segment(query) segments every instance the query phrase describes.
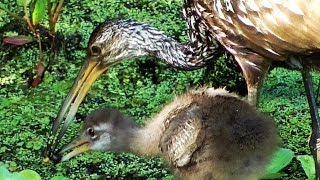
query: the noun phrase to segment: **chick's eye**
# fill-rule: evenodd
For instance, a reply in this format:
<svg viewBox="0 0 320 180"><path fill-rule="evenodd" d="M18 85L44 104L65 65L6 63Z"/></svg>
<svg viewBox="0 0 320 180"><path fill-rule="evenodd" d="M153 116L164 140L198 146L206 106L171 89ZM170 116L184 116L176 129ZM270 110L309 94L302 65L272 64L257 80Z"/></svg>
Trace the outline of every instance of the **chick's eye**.
<svg viewBox="0 0 320 180"><path fill-rule="evenodd" d="M94 130L92 128L88 128L87 131L88 134L92 137L96 136L95 135Z"/></svg>

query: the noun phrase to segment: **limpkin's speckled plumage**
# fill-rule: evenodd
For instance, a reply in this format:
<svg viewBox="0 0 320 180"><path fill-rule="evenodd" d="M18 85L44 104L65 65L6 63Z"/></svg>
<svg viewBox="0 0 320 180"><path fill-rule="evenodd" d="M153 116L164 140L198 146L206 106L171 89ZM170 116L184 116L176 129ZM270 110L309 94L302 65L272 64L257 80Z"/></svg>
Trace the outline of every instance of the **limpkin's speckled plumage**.
<svg viewBox="0 0 320 180"><path fill-rule="evenodd" d="M147 122L146 126L142 127L137 126L132 120L118 111L110 109L103 109L96 111L85 119L83 129L79 137L74 140L61 151L61 153L73 148L73 151L62 157L62 161L67 160L79 153L89 150L93 150L123 152L132 152L136 154L148 156L160 155L172 168L175 175L184 180L191 179L243 180L258 179L276 148L278 138L273 120L268 116L261 113L244 101L239 99L235 94L231 94L223 89L213 89L211 88L192 91L177 97L170 103L164 107L162 111L153 118Z"/></svg>
<svg viewBox="0 0 320 180"><path fill-rule="evenodd" d="M313 134L310 143L314 157L318 157L316 162L320 163L320 154L318 146L320 146L320 134L319 130L320 122L313 94L309 71L309 63L319 65L319 59L320 37L318 32L320 25L319 0L196 0L184 0L184 14L188 23L190 41L187 46L182 45L153 28L147 25L128 20L108 21L96 28L90 38L88 49L88 59L79 74L70 93L64 102L52 129L53 135L57 134L59 124L67 112L69 107L73 103L69 111L64 124L56 140L61 138L88 90L97 77L110 66L125 59L145 55L151 55L161 59L175 67L182 69L193 69L198 68L215 59L223 47L233 55L243 71L248 87L248 99L251 104L256 105L258 101L260 87L272 62L284 62L297 69L302 70L303 76L312 117ZM49 150L55 149L58 141L54 140L53 144L49 144Z"/></svg>
<svg viewBox="0 0 320 180"><path fill-rule="evenodd" d="M228 0L223 1L219 0L194 0L187 3L193 3L198 15L200 16L219 42L233 55L243 70L248 85L249 99L255 105L257 101L256 92L261 86L266 73L271 65L272 61L285 61L296 68L302 69L300 58L308 59L308 55L319 52L320 48L320 37L318 32L320 25L320 13L318 13L318 7L320 7L320 1L316 0L307 1L299 0L282 0L278 1L268 0L238 0L234 1Z"/></svg>

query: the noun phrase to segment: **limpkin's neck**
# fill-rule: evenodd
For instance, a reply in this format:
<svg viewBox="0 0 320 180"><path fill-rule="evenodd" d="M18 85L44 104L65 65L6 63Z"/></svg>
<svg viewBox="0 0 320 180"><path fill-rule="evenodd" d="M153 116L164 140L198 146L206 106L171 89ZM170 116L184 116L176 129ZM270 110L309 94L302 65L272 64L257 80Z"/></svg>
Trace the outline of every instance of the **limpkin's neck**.
<svg viewBox="0 0 320 180"><path fill-rule="evenodd" d="M148 53L164 61L168 64L176 68L184 70L191 70L200 68L215 60L223 51L220 48L220 47L215 40L211 35L205 28L203 24L196 24L199 25L196 30L192 29L192 25L189 25L189 42L186 44L182 44L175 40L169 37L160 31L154 28L147 25L143 25L143 31L141 34L141 38L145 41L139 45ZM149 36L149 39L145 38Z"/></svg>
<svg viewBox="0 0 320 180"><path fill-rule="evenodd" d="M206 29L203 24L194 24L190 25L189 34L189 42L186 44L182 44L166 35L157 29L149 25L130 20L119 20L106 23L105 27L108 31L102 28L104 35L100 35L101 39L105 36L114 37L114 42L110 43L110 49L113 48L122 49L119 58L130 58L142 56L153 56L163 60L163 61L172 66L179 69L188 70L196 69L204 66L208 63L216 59L218 55L222 52L219 45L217 45L216 41ZM91 41L98 41L96 36L94 36ZM191 27L196 26L198 27L195 29ZM195 21L191 20L192 24Z"/></svg>

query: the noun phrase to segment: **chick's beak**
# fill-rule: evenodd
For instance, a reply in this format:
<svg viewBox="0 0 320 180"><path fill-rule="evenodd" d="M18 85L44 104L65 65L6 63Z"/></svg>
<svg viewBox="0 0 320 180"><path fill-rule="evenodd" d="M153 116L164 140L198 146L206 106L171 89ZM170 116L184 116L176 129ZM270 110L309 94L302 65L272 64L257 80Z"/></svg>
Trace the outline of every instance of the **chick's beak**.
<svg viewBox="0 0 320 180"><path fill-rule="evenodd" d="M91 150L90 147L90 138L83 134L75 139L71 142L63 147L62 148L59 153L59 155L61 155L65 152L69 150L73 150L65 155L63 155L60 161L61 162L66 161L77 155Z"/></svg>
<svg viewBox="0 0 320 180"><path fill-rule="evenodd" d="M77 111L80 104L83 100L88 91L97 78L104 72L106 71L109 66L102 63L102 61L95 59L90 56L82 67L69 93L65 99L61 107L57 117L54 122L52 126L52 130L53 140L48 142L47 149L48 152L53 152L56 148L59 141L65 133L71 121L74 117ZM59 132L58 130L62 123L63 125ZM67 115L64 121L62 121L66 113Z"/></svg>

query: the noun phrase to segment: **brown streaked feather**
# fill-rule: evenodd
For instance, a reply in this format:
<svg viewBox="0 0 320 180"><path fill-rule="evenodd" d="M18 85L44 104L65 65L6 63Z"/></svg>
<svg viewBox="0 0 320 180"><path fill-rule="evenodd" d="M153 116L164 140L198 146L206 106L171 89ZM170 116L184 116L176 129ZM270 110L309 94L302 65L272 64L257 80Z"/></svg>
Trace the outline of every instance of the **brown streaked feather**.
<svg viewBox="0 0 320 180"><path fill-rule="evenodd" d="M320 7L320 1L316 0L305 1L303 0L188 0L194 6L198 16L202 19L202 23L205 23L215 38L233 55L243 71L248 90L248 99L251 104L256 106L259 98L259 92L268 71L273 61L277 63L282 62L286 63L287 67L298 69L302 68L302 63L306 65L319 66L319 63L308 57L316 55L319 59L320 43L320 38L318 31L320 28L320 14L317 7Z"/></svg>
<svg viewBox="0 0 320 180"><path fill-rule="evenodd" d="M204 137L204 133L202 127L202 120L200 116L195 111L201 107L193 104L188 107L178 112L174 112L174 115L168 116L164 123L165 125L165 129L159 143L159 146L162 152L165 156L168 162L171 162L174 166L181 167L187 165L190 161L193 154L201 145L203 141Z"/></svg>
<svg viewBox="0 0 320 180"><path fill-rule="evenodd" d="M320 14L317 7L320 7L320 1L314 0L309 1L299 0L290 1L286 0L279 1L267 0L237 0L231 1L213 0L197 1L199 15L206 20L207 24L219 41L229 48L238 50L233 45L240 49L245 47L268 58L275 60L286 60L290 54L301 54L306 55L313 51L319 51L320 45L320 38L317 34L320 26ZM227 35L224 38L223 34Z"/></svg>
<svg viewBox="0 0 320 180"><path fill-rule="evenodd" d="M184 0L183 7L183 14L185 19L187 23L189 40L188 45L190 47L198 47L191 55L197 57L192 61L197 61L201 60L206 62L210 62L215 60L220 52L221 50L223 53L222 47L215 39L215 38L206 24L203 20L203 19L198 16L195 8L192 3L188 2L188 0Z"/></svg>

